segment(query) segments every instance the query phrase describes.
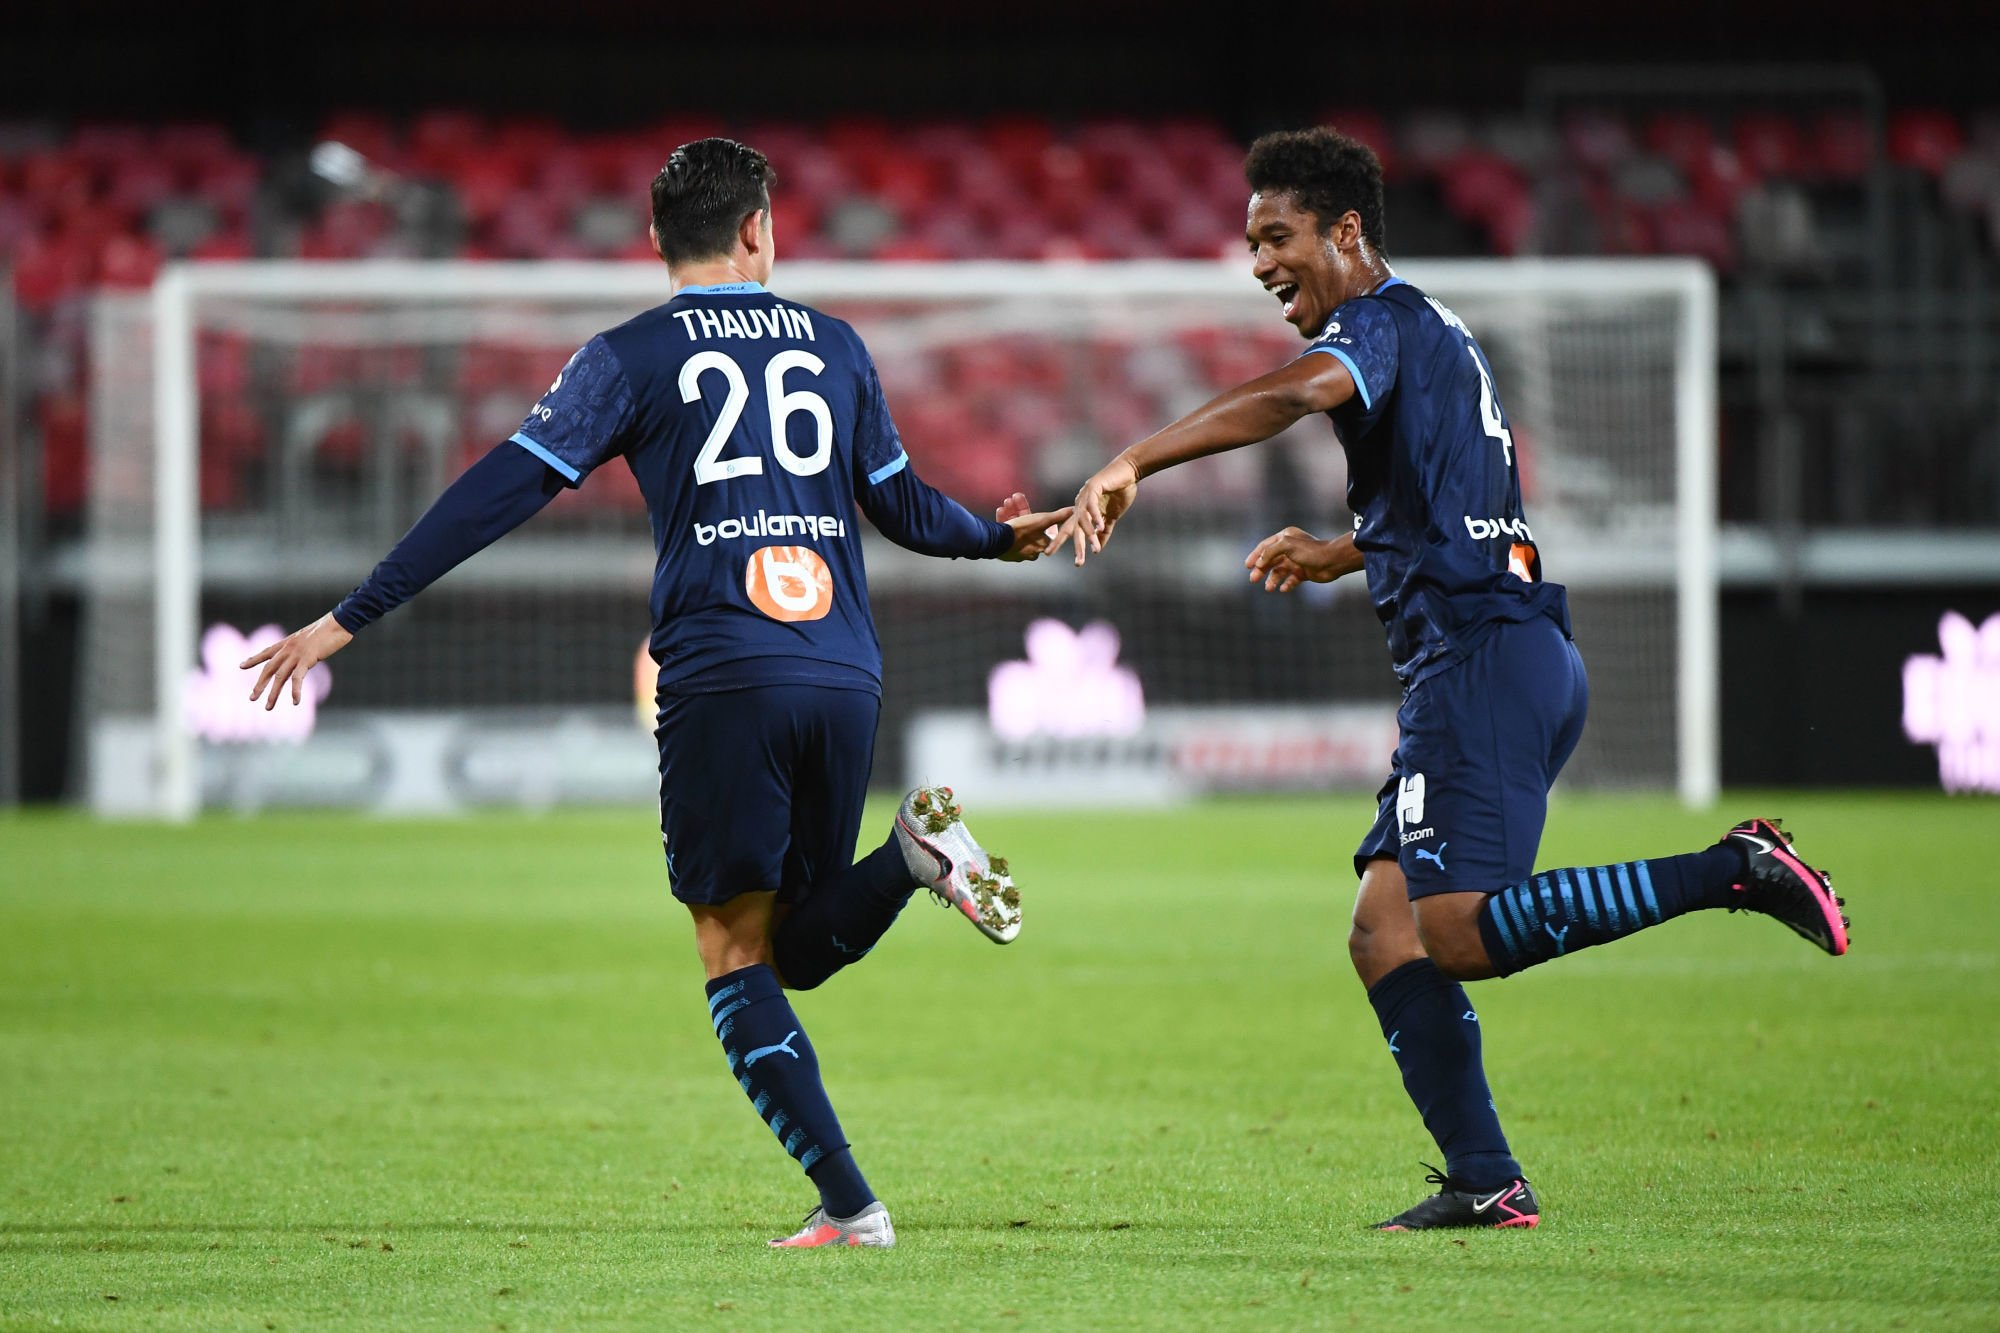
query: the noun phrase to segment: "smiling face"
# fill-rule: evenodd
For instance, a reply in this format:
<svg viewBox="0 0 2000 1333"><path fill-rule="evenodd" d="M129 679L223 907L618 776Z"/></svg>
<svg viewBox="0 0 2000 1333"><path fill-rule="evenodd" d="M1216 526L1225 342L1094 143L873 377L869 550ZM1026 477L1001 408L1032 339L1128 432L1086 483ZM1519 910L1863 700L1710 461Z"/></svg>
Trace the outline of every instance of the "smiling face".
<svg viewBox="0 0 2000 1333"><path fill-rule="evenodd" d="M1251 195L1246 226L1254 277L1280 301L1283 317L1307 339L1315 337L1336 308L1351 297L1372 289L1376 281L1371 274L1380 265L1366 246L1358 214L1350 209L1323 231L1316 215L1301 207L1291 192L1281 190Z"/></svg>

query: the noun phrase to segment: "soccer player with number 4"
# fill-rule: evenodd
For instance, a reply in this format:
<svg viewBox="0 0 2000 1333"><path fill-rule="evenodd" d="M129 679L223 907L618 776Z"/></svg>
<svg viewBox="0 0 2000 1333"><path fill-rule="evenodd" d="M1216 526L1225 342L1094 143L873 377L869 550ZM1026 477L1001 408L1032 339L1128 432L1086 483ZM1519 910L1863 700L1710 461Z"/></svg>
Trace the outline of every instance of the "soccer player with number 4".
<svg viewBox="0 0 2000 1333"><path fill-rule="evenodd" d="M919 480L901 444L868 351L848 324L766 291L774 260L769 162L748 146L714 137L678 147L652 184L653 243L669 270L672 300L594 338L574 355L516 432L454 482L359 588L326 616L246 660L268 709L360 630L617 457L633 471L649 510L656 545L651 652L659 663L660 830L673 894L689 907L707 980L707 1011L733 1079L819 1191L820 1203L779 1247L893 1246L891 1218L860 1173L822 1083L816 1053L784 992L812 988L870 951L920 886L1002 944L1020 930L1019 897L1003 860L988 857L966 830L950 788L921 788L905 796L886 841L851 865L873 755L882 673L854 506L895 543L930 555L1029 561L1051 549L1051 532L1070 510L1034 514L1019 493L1002 502L995 521L979 518Z"/></svg>
<svg viewBox="0 0 2000 1333"><path fill-rule="evenodd" d="M1406 1088L1445 1159L1436 1194L1377 1226L1382 1230L1536 1226L1541 1207L1503 1135L1483 1068L1477 1015L1459 983L1514 973L1704 908L1769 914L1831 955L1847 951L1847 923L1826 876L1801 861L1775 819L1744 820L1712 846L1683 855L1532 873L1551 786L1581 736L1588 689L1561 585L1547 581L1522 506L1518 459L1487 359L1468 329L1449 309L1392 273L1385 260L1381 168L1370 149L1327 128L1268 135L1252 146L1245 166L1250 193L1246 234L1254 274L1310 346L1292 363L1232 390L1125 450L1084 484L1058 537L1082 565L1130 511L1144 478L1162 469L1273 437L1310 413L1327 412L1347 458L1354 531L1325 541L1290 526L1259 543L1245 560L1251 580L1276 593L1362 571L1403 687L1398 741L1373 825L1353 857L1360 884L1348 949Z"/></svg>

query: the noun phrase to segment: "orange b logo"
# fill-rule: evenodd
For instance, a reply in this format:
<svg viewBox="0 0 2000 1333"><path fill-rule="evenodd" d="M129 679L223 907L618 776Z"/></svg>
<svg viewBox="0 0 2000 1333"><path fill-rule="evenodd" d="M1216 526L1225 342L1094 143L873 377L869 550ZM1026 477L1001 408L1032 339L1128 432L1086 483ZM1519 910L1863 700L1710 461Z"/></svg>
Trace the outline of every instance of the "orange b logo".
<svg viewBox="0 0 2000 1333"><path fill-rule="evenodd" d="M756 551L749 557L745 585L750 601L767 616L782 622L802 622L823 619L832 608L833 596L831 573L825 562L812 549L801 546L767 546Z"/></svg>

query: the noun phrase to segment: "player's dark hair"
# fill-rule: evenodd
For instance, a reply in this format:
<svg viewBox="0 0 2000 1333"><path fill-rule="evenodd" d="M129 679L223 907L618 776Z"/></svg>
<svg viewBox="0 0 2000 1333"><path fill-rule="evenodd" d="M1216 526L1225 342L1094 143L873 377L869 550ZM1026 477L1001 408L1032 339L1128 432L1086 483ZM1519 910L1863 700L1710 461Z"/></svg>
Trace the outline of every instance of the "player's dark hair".
<svg viewBox="0 0 2000 1333"><path fill-rule="evenodd" d="M1351 209L1358 214L1365 239L1377 253L1386 253L1384 221L1382 167L1375 153L1367 145L1325 127L1265 134L1252 144L1244 164L1249 187L1258 194L1289 192L1303 209L1314 214L1322 234Z"/></svg>
<svg viewBox="0 0 2000 1333"><path fill-rule="evenodd" d="M652 219L663 258L672 265L726 256L732 250L737 230L746 215L770 208L769 192L777 177L763 153L733 140L713 136L676 147L651 184Z"/></svg>

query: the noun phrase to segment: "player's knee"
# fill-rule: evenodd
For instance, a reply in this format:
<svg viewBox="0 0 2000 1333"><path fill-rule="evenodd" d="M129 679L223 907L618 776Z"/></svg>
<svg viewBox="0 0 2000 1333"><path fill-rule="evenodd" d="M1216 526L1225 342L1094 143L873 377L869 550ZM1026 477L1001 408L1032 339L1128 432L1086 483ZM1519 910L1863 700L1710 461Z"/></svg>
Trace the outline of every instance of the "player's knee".
<svg viewBox="0 0 2000 1333"><path fill-rule="evenodd" d="M1366 975L1372 956L1373 943L1370 932L1358 921L1351 925L1347 941L1349 957L1357 972Z"/></svg>
<svg viewBox="0 0 2000 1333"><path fill-rule="evenodd" d="M1364 873L1348 939L1349 957L1362 984L1370 987L1396 968L1425 956L1408 903L1405 881L1393 861L1378 861L1370 864Z"/></svg>
<svg viewBox="0 0 2000 1333"><path fill-rule="evenodd" d="M1425 951L1440 970L1453 979L1462 981L1490 978L1494 972L1476 927L1466 920L1455 919L1448 921L1419 920L1419 934Z"/></svg>
<svg viewBox="0 0 2000 1333"><path fill-rule="evenodd" d="M815 959L802 950L787 948L782 934L772 947L773 964L786 990L803 991L814 989L825 982L836 969L828 958Z"/></svg>
<svg viewBox="0 0 2000 1333"><path fill-rule="evenodd" d="M756 965L773 965L774 961L769 937L760 930L755 931L738 929L729 931L713 930L698 935L698 949L707 975L710 980Z"/></svg>
<svg viewBox="0 0 2000 1333"><path fill-rule="evenodd" d="M1383 939L1383 933L1358 920L1351 927L1347 942L1350 959L1357 973L1365 982L1387 970L1388 956L1392 951L1391 942Z"/></svg>

